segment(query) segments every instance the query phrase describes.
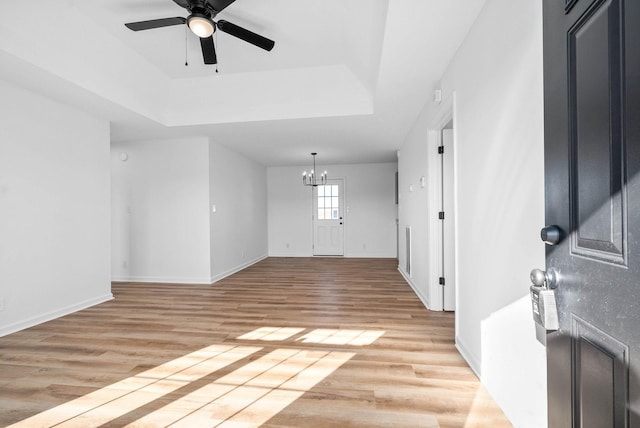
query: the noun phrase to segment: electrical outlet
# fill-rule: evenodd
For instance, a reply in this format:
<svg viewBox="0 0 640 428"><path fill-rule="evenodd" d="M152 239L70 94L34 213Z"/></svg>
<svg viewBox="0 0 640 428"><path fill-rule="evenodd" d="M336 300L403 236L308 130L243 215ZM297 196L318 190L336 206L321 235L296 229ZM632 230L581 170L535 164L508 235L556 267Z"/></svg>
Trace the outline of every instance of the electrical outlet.
<svg viewBox="0 0 640 428"><path fill-rule="evenodd" d="M128 267L128 263L127 261L123 261L122 263L122 267L123 269L127 269Z"/></svg>
<svg viewBox="0 0 640 428"><path fill-rule="evenodd" d="M5 300L4 298L0 298L0 312L5 310Z"/></svg>

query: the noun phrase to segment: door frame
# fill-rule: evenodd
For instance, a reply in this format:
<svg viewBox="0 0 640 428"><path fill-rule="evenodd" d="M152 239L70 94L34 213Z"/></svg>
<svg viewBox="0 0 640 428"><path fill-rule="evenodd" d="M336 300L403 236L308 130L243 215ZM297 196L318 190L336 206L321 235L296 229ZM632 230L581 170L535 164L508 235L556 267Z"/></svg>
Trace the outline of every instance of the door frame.
<svg viewBox="0 0 640 428"><path fill-rule="evenodd" d="M441 156L438 152L438 148L442 143L442 131L449 123L453 122L453 183L454 246L453 255L454 273L453 284L455 295L455 302L453 310L455 311L455 324L458 325L458 286L457 282L458 274L458 243L457 188L457 161L458 157L456 139L455 91L452 95L443 100L440 105L435 119L430 126L427 139L428 207L429 218L428 223L428 245L429 257L428 261L429 271L428 279L430 310L444 311L444 298L443 289L439 282L442 271L443 262L442 221L437 217L442 205L442 169Z"/></svg>
<svg viewBox="0 0 640 428"><path fill-rule="evenodd" d="M441 130L442 144L444 151L441 156L441 170L442 174L441 189L442 202L441 203L442 210L445 214L444 218L441 222L441 238L442 248L441 252L443 260L441 269L442 275L445 281L441 288L443 295L443 310L448 311L455 310L456 282L456 258L455 254L456 244L455 222L456 218L455 193L456 176L454 167L455 151L454 141L455 137L454 125L452 120L445 128ZM450 140L445 146L444 139L444 132L449 130L451 134ZM444 192L446 188L449 192Z"/></svg>

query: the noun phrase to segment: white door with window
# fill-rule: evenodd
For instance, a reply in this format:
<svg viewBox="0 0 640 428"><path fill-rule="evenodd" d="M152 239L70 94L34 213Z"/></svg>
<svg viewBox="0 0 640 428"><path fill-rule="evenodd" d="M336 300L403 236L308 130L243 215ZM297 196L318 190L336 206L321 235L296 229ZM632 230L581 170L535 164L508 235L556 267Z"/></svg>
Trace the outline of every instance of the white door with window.
<svg viewBox="0 0 640 428"><path fill-rule="evenodd" d="M324 185L319 185L313 188L313 254L316 256L344 256L344 179L331 179Z"/></svg>

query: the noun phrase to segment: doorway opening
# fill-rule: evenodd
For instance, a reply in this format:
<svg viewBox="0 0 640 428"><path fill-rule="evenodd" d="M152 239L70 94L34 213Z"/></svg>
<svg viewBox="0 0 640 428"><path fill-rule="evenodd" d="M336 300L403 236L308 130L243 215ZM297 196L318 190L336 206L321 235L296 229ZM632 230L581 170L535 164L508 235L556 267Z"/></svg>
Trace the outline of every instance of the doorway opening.
<svg viewBox="0 0 640 428"><path fill-rule="evenodd" d="M429 280L430 310L456 311L456 240L455 167L455 136L453 114L453 109L446 109L435 130L431 131L428 141L428 147L429 203Z"/></svg>
<svg viewBox="0 0 640 428"><path fill-rule="evenodd" d="M442 286L442 300L443 310L448 311L455 311L455 219L454 196L454 154L453 121L450 121L441 132L441 149L438 150L441 160L441 210L439 213L439 219L441 222L441 251L442 255L441 272L438 285Z"/></svg>

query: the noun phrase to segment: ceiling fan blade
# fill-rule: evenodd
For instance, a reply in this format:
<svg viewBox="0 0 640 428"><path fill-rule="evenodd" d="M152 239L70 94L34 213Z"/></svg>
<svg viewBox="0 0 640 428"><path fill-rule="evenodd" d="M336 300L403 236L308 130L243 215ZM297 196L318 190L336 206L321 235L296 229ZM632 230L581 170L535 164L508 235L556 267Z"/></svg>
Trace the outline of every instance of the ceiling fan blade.
<svg viewBox="0 0 640 428"><path fill-rule="evenodd" d="M187 0L172 0L181 7L188 9L190 5L190 2Z"/></svg>
<svg viewBox="0 0 640 428"><path fill-rule="evenodd" d="M186 19L182 17L174 17L172 18L168 18L158 19L128 23L125 24L126 27L134 31L138 31L171 26L184 24L186 23Z"/></svg>
<svg viewBox="0 0 640 428"><path fill-rule="evenodd" d="M222 31L238 38L270 52L274 48L275 42L269 39L227 21L219 20L217 23L217 27Z"/></svg>
<svg viewBox="0 0 640 428"><path fill-rule="evenodd" d="M207 0L206 2L214 9L217 14L234 2L236 0Z"/></svg>
<svg viewBox="0 0 640 428"><path fill-rule="evenodd" d="M214 44L212 35L211 37L205 38L200 38L201 47L204 61L205 64L217 64L217 58Z"/></svg>

